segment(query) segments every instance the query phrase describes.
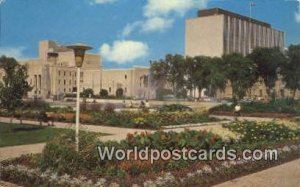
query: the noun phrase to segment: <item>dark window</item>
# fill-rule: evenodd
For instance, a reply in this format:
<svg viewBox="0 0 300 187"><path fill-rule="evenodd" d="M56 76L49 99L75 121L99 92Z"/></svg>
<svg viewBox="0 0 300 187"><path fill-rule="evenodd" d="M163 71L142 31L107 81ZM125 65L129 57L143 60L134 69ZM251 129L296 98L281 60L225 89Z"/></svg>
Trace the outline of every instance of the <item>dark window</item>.
<svg viewBox="0 0 300 187"><path fill-rule="evenodd" d="M109 91L111 94L111 87L109 87Z"/></svg>

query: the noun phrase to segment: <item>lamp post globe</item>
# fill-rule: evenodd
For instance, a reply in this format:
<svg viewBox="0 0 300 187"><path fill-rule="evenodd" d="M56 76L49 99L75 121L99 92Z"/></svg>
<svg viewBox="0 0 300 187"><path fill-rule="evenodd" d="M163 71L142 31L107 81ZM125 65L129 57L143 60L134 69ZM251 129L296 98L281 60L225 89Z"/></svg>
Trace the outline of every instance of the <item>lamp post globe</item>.
<svg viewBox="0 0 300 187"><path fill-rule="evenodd" d="M80 69L82 66L84 59L85 53L88 49L89 50L93 48L89 46L84 44L78 43L76 44L65 46L68 48L73 50L74 52L75 59L75 63L77 70L77 74L76 72L77 77L76 84L77 84L76 93L76 130L75 135L76 151L79 151L79 126L80 120L79 122L80 110Z"/></svg>

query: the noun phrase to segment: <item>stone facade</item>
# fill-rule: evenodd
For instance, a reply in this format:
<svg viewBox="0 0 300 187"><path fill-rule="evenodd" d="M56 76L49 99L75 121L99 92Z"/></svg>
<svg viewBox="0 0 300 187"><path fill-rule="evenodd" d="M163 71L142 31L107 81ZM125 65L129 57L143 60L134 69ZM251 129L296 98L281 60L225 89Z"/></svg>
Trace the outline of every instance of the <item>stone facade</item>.
<svg viewBox="0 0 300 187"><path fill-rule="evenodd" d="M251 53L254 48L261 47L278 47L284 51L284 32L273 29L270 24L218 8L213 9L201 10L198 13L198 17L186 20L185 31L185 55L193 57L201 55L215 57L220 57L225 54L236 53L240 53L244 55ZM247 94L247 97L262 99L267 99L266 87L263 82L259 80ZM280 97L287 97L292 96L290 91L284 88L284 82L278 80L274 89L275 96ZM219 98L232 97L232 89L229 83L224 92L217 91L217 97ZM195 97L199 97L198 91L189 93ZM300 93L298 90L295 97L300 99Z"/></svg>
<svg viewBox="0 0 300 187"><path fill-rule="evenodd" d="M28 80L29 84L33 87L32 91L28 93L28 97L49 98L53 98L62 97L66 94L74 93L76 90L76 72L74 55L73 51L52 41L47 40L39 42L39 58L22 62L24 64L28 66L28 72L29 76ZM127 69L122 69L102 70L100 55L87 53L85 56L83 65L81 69L81 77L80 81L81 83L80 92L84 89L91 88L93 89L95 94L99 94L101 89L106 89L109 91L109 95L116 95L116 88L122 88L124 92L125 96L140 98L151 98L155 97L154 93L150 88L148 82L140 82L149 76L149 67L135 67Z"/></svg>

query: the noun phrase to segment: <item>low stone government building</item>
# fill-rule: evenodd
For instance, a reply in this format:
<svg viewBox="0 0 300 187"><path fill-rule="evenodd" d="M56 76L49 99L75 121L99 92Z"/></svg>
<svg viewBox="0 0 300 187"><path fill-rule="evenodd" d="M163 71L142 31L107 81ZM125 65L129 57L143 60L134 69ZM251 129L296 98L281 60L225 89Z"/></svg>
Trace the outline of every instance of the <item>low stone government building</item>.
<svg viewBox="0 0 300 187"><path fill-rule="evenodd" d="M272 28L270 24L265 22L218 8L202 10L198 11L198 17L189 19L186 20L185 27L185 56L189 56L191 57L203 55L213 57L220 57L225 54L235 53L239 53L246 55L252 52L252 50L258 47L279 47L283 52L284 48L284 32ZM248 93L246 96L254 98L254 97L263 99L267 98L266 88L263 82L259 80ZM286 97L291 96L292 92L284 88L284 83L279 80L276 84L274 91L276 97ZM217 91L217 98L232 97L232 90L229 82L224 92ZM300 98L300 93L298 89L295 97ZM190 94L196 93L195 97L199 97L199 96L197 91Z"/></svg>
<svg viewBox="0 0 300 187"><path fill-rule="evenodd" d="M73 51L53 41L47 40L39 42L39 54L38 58L21 62L23 64L27 65L29 78L28 79L29 84L33 87L32 91L28 93L28 97L47 98L62 98L64 95L74 93L76 92L76 72L74 55ZM149 67L142 67L134 66L133 68L123 69L102 69L100 55L96 54L86 53L81 73L81 85L80 90L91 88L98 95L101 89L106 89L109 95L116 95L116 89L123 89L123 95L127 97L147 99L154 98L156 94L149 83Z"/></svg>

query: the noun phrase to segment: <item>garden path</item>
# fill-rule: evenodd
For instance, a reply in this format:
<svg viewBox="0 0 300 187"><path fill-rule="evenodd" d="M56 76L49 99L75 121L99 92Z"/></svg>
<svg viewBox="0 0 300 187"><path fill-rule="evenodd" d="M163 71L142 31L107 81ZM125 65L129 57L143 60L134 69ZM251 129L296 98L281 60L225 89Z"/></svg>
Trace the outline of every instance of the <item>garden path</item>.
<svg viewBox="0 0 300 187"><path fill-rule="evenodd" d="M258 172L235 179L226 182L218 185L213 186L216 187L230 187L234 186L247 187L266 187L270 186L275 187L299 187L300 185L300 159L298 159L293 161L277 166Z"/></svg>

